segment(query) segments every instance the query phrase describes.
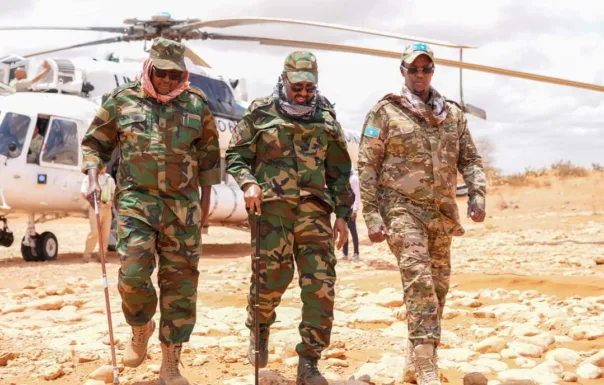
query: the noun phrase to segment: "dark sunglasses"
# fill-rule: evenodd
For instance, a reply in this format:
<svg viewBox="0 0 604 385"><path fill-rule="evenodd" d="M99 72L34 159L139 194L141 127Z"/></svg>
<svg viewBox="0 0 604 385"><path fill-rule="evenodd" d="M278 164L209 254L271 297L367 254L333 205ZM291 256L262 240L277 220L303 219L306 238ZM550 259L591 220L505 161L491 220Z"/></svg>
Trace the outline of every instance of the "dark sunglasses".
<svg viewBox="0 0 604 385"><path fill-rule="evenodd" d="M182 72L178 71L168 71L160 69L154 67L154 75L158 77L159 78L164 78L168 76L170 80L180 80L181 76L182 76Z"/></svg>
<svg viewBox="0 0 604 385"><path fill-rule="evenodd" d="M304 87L301 85L292 84L289 80L290 79L286 79L287 83L288 83L291 90L295 93L300 92L304 89L305 89L307 93L312 93L316 90L316 86L314 85Z"/></svg>
<svg viewBox="0 0 604 385"><path fill-rule="evenodd" d="M420 68L422 67L408 67L404 65L402 66L407 70L409 74L418 74L416 73L421 72L424 74L429 74L433 72L434 70L434 65L432 65L428 67Z"/></svg>

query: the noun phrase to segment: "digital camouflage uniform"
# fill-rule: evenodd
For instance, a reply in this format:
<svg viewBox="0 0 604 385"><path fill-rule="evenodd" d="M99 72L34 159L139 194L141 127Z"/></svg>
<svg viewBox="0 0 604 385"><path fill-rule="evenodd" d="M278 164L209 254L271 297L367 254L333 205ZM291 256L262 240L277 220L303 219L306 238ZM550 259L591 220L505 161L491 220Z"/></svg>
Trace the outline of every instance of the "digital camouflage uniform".
<svg viewBox="0 0 604 385"><path fill-rule="evenodd" d="M296 349L300 356L317 359L329 344L332 327L336 277L333 233L330 218L332 211L339 218L349 219L354 198L349 182L351 164L343 133L332 106L326 99L321 99L313 122L292 119L279 113L273 95L254 100L235 129L226 156L227 170L242 188L249 183L258 183L264 195L260 231L261 240L259 326L266 331L276 320L275 310L294 275L294 260L298 269L303 305L299 330L302 340ZM254 330L255 287L254 282L255 267L252 259L252 277L248 300L248 317L245 324L250 330ZM295 58L286 59L285 72L315 58L309 52ZM256 239L252 231L252 250L255 250ZM310 81L301 72L298 81Z"/></svg>
<svg viewBox="0 0 604 385"><path fill-rule="evenodd" d="M202 218L200 188L220 183L220 161L218 133L204 94L190 87L168 103L161 103L145 94L138 80L114 90L105 100L83 139L83 171L93 168L99 169L110 161L113 149L118 145L120 158L115 198L118 217L117 250L121 258L118 288L123 301L122 307L127 323L133 327L146 325L156 313L158 297L151 281L151 275L155 265L155 252L159 255L158 281L160 288L159 302L161 317L159 336L161 342L174 344L188 341L196 321L196 297L199 273L197 268L201 250L200 239ZM182 61L183 46L167 39L159 39L153 46L151 56L167 63Z"/></svg>
<svg viewBox="0 0 604 385"><path fill-rule="evenodd" d="M481 159L467 126L467 121L461 108L454 102L446 100L446 119L436 127L431 126L399 103L398 95L386 95L369 112L364 123L359 152L358 164L364 217L368 228L377 227L384 223L389 231L387 238L390 249L396 257L401 274L408 317L409 338L416 344L434 342L437 347L441 337L440 322L450 281L450 249L452 236L461 236L464 232L460 222L456 198L457 170L461 173L469 189L470 202L484 203L486 191L486 181Z"/></svg>

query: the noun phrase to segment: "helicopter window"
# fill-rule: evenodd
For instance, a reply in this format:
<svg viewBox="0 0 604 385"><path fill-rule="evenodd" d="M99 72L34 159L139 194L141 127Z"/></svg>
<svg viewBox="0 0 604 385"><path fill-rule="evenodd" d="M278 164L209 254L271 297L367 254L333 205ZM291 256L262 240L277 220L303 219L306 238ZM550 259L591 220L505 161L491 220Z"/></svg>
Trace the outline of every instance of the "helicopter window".
<svg viewBox="0 0 604 385"><path fill-rule="evenodd" d="M206 95L208 99L208 103L212 114L225 117L238 119L242 116L242 112L237 109L234 97L228 85L223 81L196 74L190 74L189 80L192 87L202 90Z"/></svg>
<svg viewBox="0 0 604 385"><path fill-rule="evenodd" d="M7 155L17 156L21 153L28 129L32 119L28 116L9 112L5 114L4 118L0 126L0 154ZM10 149L10 144L13 144L17 147L14 149Z"/></svg>
<svg viewBox="0 0 604 385"><path fill-rule="evenodd" d="M75 122L59 119L54 119L47 133L47 138L42 157L44 162L74 166L78 166L78 143L77 126Z"/></svg>

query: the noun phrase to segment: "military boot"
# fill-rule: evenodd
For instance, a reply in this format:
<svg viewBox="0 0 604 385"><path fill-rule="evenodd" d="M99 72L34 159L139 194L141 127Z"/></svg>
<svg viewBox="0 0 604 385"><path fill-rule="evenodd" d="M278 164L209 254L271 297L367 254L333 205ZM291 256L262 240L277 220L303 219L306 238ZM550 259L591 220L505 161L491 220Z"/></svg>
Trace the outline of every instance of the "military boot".
<svg viewBox="0 0 604 385"><path fill-rule="evenodd" d="M410 383L416 383L414 356L413 355L414 350L413 343L409 340L407 340L407 355L403 372L403 382Z"/></svg>
<svg viewBox="0 0 604 385"><path fill-rule="evenodd" d="M155 324L154 320L150 320L146 325L140 326L132 326L132 335L131 339L126 346L125 349L122 361L124 366L133 367L137 367L146 359L148 342L155 329Z"/></svg>
<svg viewBox="0 0 604 385"><path fill-rule="evenodd" d="M168 344L161 342L162 356L162 361L160 369L160 385L190 385L187 379L180 374L178 366L180 362L180 357L182 346L180 343L174 344Z"/></svg>
<svg viewBox="0 0 604 385"><path fill-rule="evenodd" d="M434 345L430 343L426 344L420 344L414 347L413 353L416 372L417 385L441 385L441 382L439 378Z"/></svg>
<svg viewBox="0 0 604 385"><path fill-rule="evenodd" d="M325 377L322 376L318 368L317 363L318 360L315 358L313 359L300 356L298 364L296 385L328 385L328 382Z"/></svg>
<svg viewBox="0 0 604 385"><path fill-rule="evenodd" d="M258 367L263 368L267 366L268 360L268 346L270 330L267 328L259 328L259 358ZM251 330L249 339L248 358L249 362L253 367L255 364L255 332Z"/></svg>

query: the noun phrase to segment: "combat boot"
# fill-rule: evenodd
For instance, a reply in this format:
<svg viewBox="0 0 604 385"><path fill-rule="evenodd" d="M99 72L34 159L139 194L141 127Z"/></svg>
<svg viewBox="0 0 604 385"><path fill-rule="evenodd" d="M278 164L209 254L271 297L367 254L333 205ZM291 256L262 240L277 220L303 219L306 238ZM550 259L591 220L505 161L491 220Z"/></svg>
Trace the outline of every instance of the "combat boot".
<svg viewBox="0 0 604 385"><path fill-rule="evenodd" d="M441 385L441 382L439 378L434 345L430 343L426 344L420 344L414 347L414 351L413 351L417 383L419 385Z"/></svg>
<svg viewBox="0 0 604 385"><path fill-rule="evenodd" d="M403 382L410 383L416 383L415 369L414 356L413 354L414 350L413 343L409 340L407 340L407 355L403 372Z"/></svg>
<svg viewBox="0 0 604 385"><path fill-rule="evenodd" d="M259 340L259 358L258 367L263 368L267 366L268 362L268 346L270 330L268 328L264 328L260 327L259 330L260 339ZM251 330L249 339L248 358L249 362L253 367L255 364L255 332Z"/></svg>
<svg viewBox="0 0 604 385"><path fill-rule="evenodd" d="M168 344L161 342L162 356L162 361L160 369L160 385L190 385L187 379L180 374L178 366L180 362L180 356L182 347L182 343L172 344Z"/></svg>
<svg viewBox="0 0 604 385"><path fill-rule="evenodd" d="M296 385L328 385L328 382L325 377L322 376L318 368L317 363L318 360L315 358L308 358L299 356L299 360L298 364L297 373Z"/></svg>
<svg viewBox="0 0 604 385"><path fill-rule="evenodd" d="M132 326L132 335L131 339L126 346L125 349L122 361L124 366L133 367L138 367L143 362L147 355L147 350L148 342L155 329L155 323L152 318L146 325L140 326Z"/></svg>

